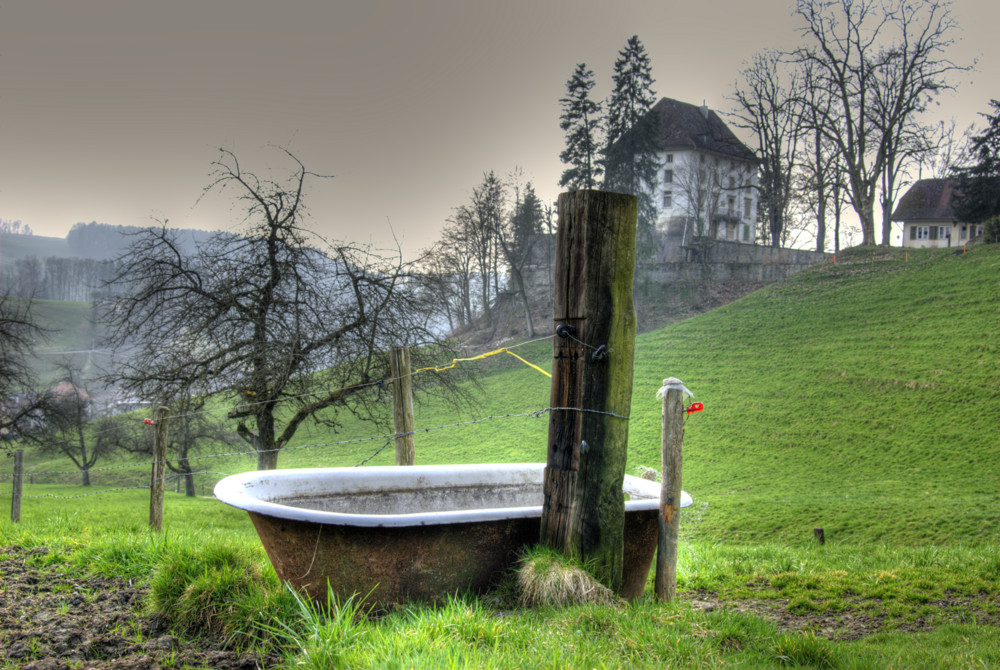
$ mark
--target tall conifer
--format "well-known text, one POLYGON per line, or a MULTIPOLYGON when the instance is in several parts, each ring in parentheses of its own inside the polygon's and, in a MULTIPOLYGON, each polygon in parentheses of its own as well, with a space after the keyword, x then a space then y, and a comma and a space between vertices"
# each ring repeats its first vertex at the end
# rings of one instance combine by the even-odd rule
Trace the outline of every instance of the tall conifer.
POLYGON ((658 169, 657 144, 658 119, 650 111, 655 103, 651 62, 644 46, 637 36, 632 36, 614 64, 613 81, 614 87, 607 104, 606 139, 603 162, 605 172, 604 189, 632 194, 638 197, 639 239, 640 246, 648 245, 656 214, 651 191, 655 183, 658 169))
POLYGON ((593 70, 588 70, 585 63, 579 63, 567 84, 567 96, 559 100, 563 110, 560 120, 560 128, 566 132, 566 148, 560 155, 560 160, 570 166, 562 174, 559 185, 571 191, 596 188, 602 171, 598 160, 601 104, 590 99, 589 92, 595 83, 593 70))

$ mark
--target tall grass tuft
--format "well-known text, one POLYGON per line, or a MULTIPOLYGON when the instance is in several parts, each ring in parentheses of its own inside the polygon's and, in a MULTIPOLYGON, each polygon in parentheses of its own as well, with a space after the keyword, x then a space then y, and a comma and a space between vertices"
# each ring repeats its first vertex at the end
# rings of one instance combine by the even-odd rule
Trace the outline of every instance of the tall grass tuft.
POLYGON ((267 643, 273 622, 289 619, 294 612, 295 600, 280 587, 274 572, 262 570, 260 557, 246 548, 217 545, 202 546, 196 550, 189 545, 166 553, 152 575, 149 605, 152 612, 163 617, 180 631, 193 635, 204 635, 222 638, 227 646, 238 649, 247 649, 267 643))
POLYGON ((294 626, 280 620, 277 627, 268 628, 285 641, 288 652, 288 666, 310 670, 327 670, 331 668, 350 667, 346 654, 357 643, 364 633, 363 625, 372 608, 365 605, 365 597, 357 598, 355 594, 342 601, 328 588, 325 608, 287 587, 288 594, 294 599, 297 616, 294 626))
POLYGON ((585 603, 596 604, 612 604, 618 601, 614 593, 591 576, 589 572, 578 562, 544 546, 538 546, 526 552, 517 571, 520 604, 527 607, 539 607, 544 606, 563 607, 585 603))

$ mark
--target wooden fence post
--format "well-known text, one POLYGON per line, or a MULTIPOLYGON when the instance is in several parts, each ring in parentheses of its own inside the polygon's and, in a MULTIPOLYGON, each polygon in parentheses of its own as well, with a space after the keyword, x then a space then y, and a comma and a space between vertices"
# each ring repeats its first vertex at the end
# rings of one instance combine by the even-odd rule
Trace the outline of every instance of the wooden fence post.
POLYGON ((413 401, 412 394, 412 375, 410 361, 409 349, 405 347, 396 347, 391 350, 391 366, 393 397, 393 408, 394 428, 397 436, 395 441, 396 465, 414 465, 415 461, 413 401))
POLYGON ((569 555, 593 562, 596 577, 615 592, 621 589, 624 509, 623 482, 627 454, 628 416, 630 412, 636 320, 632 294, 637 218, 636 197, 603 191, 582 190, 559 195, 554 286, 554 356, 540 542, 569 555))
POLYGON ((162 530, 166 457, 167 435, 167 429, 169 417, 169 409, 164 406, 159 406, 156 412, 154 426, 154 441, 152 475, 151 474, 149 525, 157 531, 162 530))
POLYGON ((664 380, 665 392, 663 396, 662 419, 662 473, 657 557, 655 570, 654 591, 657 601, 672 601, 676 596, 677 553, 682 487, 682 451, 684 410, 682 389, 675 386, 682 386, 679 382, 673 387, 667 388, 674 379, 664 380))
POLYGON ((23 471, 24 467, 23 460, 23 450, 19 449, 14 451, 13 482, 11 516, 11 521, 17 523, 20 521, 23 480, 23 471))

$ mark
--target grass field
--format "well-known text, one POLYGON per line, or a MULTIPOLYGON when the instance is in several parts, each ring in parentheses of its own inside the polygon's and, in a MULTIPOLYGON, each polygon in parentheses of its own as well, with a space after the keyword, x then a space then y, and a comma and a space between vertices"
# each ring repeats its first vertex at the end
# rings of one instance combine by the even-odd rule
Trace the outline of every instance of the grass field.
MULTIPOLYGON (((145 528, 145 491, 116 491, 80 499, 75 475, 43 475, 72 469, 67 462, 27 455, 39 483, 26 488, 26 497, 20 525, 0 523, 0 544, 65 546, 66 565, 121 572, 146 580, 175 553, 234 546, 268 578, 260 588, 273 590, 282 612, 299 611, 289 664, 338 662, 353 667, 891 667, 994 667, 1000 664, 1000 430, 1000 249, 981 245, 962 255, 896 250, 855 250, 722 308, 637 338, 628 464, 659 467, 659 404, 654 395, 664 377, 680 377, 706 408, 686 421, 683 484, 696 501, 683 515, 679 579, 682 603, 521 611, 495 607, 488 599, 462 598, 442 608, 412 608, 374 621, 312 616, 282 596, 246 516, 208 499, 168 495, 164 538, 151 538, 145 528), (828 545, 813 544, 814 527, 824 527, 828 545)), ((418 396, 417 463, 543 461, 547 416, 531 414, 548 406, 549 379, 505 355, 470 364, 480 384, 473 405, 458 412, 426 391, 418 396)), ((345 417, 338 432, 308 425, 278 460, 281 467, 355 465, 386 444, 379 428, 345 417)), ((203 492, 223 473, 251 469, 255 462, 246 455, 204 459, 203 492)), ((125 484, 123 471, 148 479, 148 466, 111 460, 94 481, 114 486, 125 484)), ((518 354, 548 369, 552 342, 544 340, 516 348, 518 354)), ((391 464, 391 445, 368 463, 391 464)), ((8 501, 9 476, 0 481, 8 501)))

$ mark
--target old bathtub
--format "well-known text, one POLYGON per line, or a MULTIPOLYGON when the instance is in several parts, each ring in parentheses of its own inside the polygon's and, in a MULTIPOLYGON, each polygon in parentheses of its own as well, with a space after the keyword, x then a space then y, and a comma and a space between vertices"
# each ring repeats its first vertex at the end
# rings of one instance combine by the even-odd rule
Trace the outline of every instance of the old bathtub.
MULTIPOLYGON (((519 549, 538 542, 542 503, 543 464, 484 464, 466 465, 306 469, 255 471, 227 477, 217 484, 213 493, 223 502, 248 512, 279 578, 320 601, 326 597, 328 583, 336 595, 369 594, 367 602, 384 606, 405 600, 438 600, 447 594, 467 589, 480 590, 494 583, 517 557, 519 549)), ((642 593, 656 547, 659 484, 628 475, 624 482, 625 503, 623 596, 633 598, 642 593)), ((692 503, 685 492, 682 507, 692 503)))

